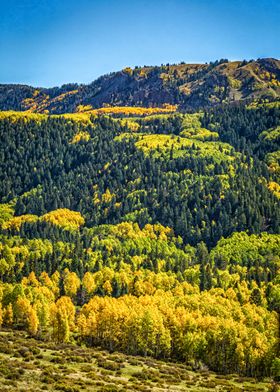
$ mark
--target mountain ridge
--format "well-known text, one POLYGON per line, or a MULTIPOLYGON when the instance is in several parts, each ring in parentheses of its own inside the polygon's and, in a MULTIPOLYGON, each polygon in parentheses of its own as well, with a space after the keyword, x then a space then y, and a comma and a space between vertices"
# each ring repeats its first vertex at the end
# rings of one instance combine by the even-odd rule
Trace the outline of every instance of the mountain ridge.
POLYGON ((38 88, 26 85, 16 84, 0 84, 0 110, 27 110, 33 112, 59 114, 69 112, 76 112, 80 106, 95 108, 106 106, 131 106, 160 107, 165 104, 178 105, 179 110, 188 111, 211 107, 225 103, 232 103, 245 100, 264 99, 278 99, 280 95, 280 60, 271 58, 263 58, 258 60, 242 61, 229 61, 225 59, 204 64, 189 64, 183 63, 170 65, 134 67, 134 69, 127 67, 120 71, 114 72, 101 76, 89 84, 68 83, 60 87, 46 88, 38 88))

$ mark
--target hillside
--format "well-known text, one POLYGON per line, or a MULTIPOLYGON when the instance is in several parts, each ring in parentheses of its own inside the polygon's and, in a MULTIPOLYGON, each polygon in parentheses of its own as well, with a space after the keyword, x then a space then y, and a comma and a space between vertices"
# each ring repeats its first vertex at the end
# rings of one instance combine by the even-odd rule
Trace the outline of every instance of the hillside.
POLYGON ((214 390, 238 392, 244 391, 249 392, 267 392, 273 390, 268 381, 263 382, 246 377, 241 377, 237 375, 225 376, 218 375, 205 369, 201 369, 194 371, 187 365, 171 362, 165 362, 139 356, 135 357, 118 353, 110 353, 104 350, 76 346, 69 344, 63 344, 59 345, 35 340, 23 332, 13 332, 5 330, 0 333, 0 344, 1 372, 0 377, 1 391, 27 390, 32 391, 59 391, 76 392, 80 391, 121 392, 152 392, 160 392, 171 391, 182 392, 186 391, 193 392, 210 392, 214 390))
POLYGON ((2 203, 11 203, 16 215, 32 214, 38 216, 59 208, 65 208, 81 211, 88 227, 108 223, 114 224, 123 221, 137 222, 142 226, 148 223, 160 223, 171 228, 187 242, 193 245, 202 240, 209 246, 213 245, 223 236, 227 236, 235 231, 247 230, 256 233, 266 230, 279 231, 279 212, 276 193, 270 188, 272 183, 279 184, 279 164, 278 160, 279 142, 263 137, 265 130, 276 128, 279 121, 279 107, 253 109, 244 107, 198 114, 159 114, 142 117, 124 117, 117 119, 107 116, 82 113, 73 115, 50 116, 38 114, 3 112, 0 118, 0 129, 2 137, 0 173, 2 203), (228 128, 234 121, 236 131, 228 128), (274 156, 274 163, 268 166, 274 156), (239 191, 246 188, 246 194, 239 191))
POLYGON ((220 105, 192 113, 183 113, 170 103, 164 107, 112 106, 96 109, 81 106, 78 113, 47 114, 24 111, 0 111, 0 325, 1 389, 9 391, 29 386, 33 390, 61 390, 72 392, 82 390, 116 391, 121 390, 173 391, 244 390, 277 391, 280 378, 279 337, 280 285, 279 279, 280 241, 280 180, 279 139, 280 111, 279 102, 254 102, 232 105, 220 105), (7 336, 10 342, 8 346, 4 342, 7 336))
POLYGON ((117 106, 129 106, 160 107, 166 104, 177 105, 182 110, 189 110, 210 107, 223 103, 228 103, 242 100, 265 99, 275 99, 280 97, 280 60, 268 58, 248 62, 220 60, 209 64, 187 64, 137 67, 134 69, 126 68, 121 71, 102 76, 88 85, 71 84, 53 88, 37 88, 19 85, 0 85, 0 110, 28 110, 34 112, 64 113, 77 111, 78 106, 82 105, 88 108, 98 108, 104 105, 117 106))

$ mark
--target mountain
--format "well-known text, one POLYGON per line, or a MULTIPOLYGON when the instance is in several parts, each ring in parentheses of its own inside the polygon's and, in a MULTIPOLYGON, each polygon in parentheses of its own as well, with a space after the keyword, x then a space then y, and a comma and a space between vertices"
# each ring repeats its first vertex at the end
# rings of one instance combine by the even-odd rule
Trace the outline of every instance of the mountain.
POLYGON ((265 58, 252 61, 236 61, 230 62, 224 59, 208 64, 186 64, 136 67, 132 69, 128 67, 121 71, 102 76, 90 84, 86 85, 70 84, 52 88, 37 88, 21 85, 0 85, 0 110, 28 110, 41 113, 47 112, 56 114, 76 111, 79 105, 96 108, 106 105, 115 106, 133 106, 156 107, 166 104, 177 105, 182 110, 191 110, 215 106, 222 103, 228 103, 242 100, 267 99, 274 99, 280 97, 280 61, 272 58, 265 58))

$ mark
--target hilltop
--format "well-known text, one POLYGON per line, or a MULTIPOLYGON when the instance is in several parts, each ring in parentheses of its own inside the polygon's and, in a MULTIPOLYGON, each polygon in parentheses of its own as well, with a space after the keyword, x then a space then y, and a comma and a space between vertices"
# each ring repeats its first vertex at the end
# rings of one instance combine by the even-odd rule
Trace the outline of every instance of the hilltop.
POLYGON ((137 67, 133 69, 128 67, 120 71, 111 73, 100 77, 88 85, 70 84, 52 88, 38 88, 22 85, 0 85, 0 110, 28 110, 32 112, 58 114, 77 111, 80 105, 90 108, 99 108, 107 105, 114 106, 129 106, 160 107, 165 104, 178 105, 179 110, 195 110, 215 106, 222 103, 230 103, 243 100, 266 99, 277 99, 280 94, 280 61, 272 58, 265 58, 251 61, 229 61, 224 59, 206 64, 185 64, 137 67))

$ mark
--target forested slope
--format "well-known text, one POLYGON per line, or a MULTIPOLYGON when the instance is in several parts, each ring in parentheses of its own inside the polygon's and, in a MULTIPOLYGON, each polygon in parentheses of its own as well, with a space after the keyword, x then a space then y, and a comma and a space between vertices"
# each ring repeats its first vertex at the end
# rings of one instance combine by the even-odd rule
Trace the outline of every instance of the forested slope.
POLYGON ((259 104, 224 106, 189 114, 178 113, 173 106, 157 109, 114 107, 99 111, 90 110, 73 114, 52 115, 24 112, 0 112, 0 223, 1 227, 0 270, 1 323, 6 327, 24 328, 30 335, 57 342, 74 342, 126 353, 184 362, 192 369, 208 368, 218 372, 279 379, 279 316, 280 304, 279 259, 280 255, 279 216, 279 136, 280 110, 277 102, 259 104))
MULTIPOLYGON (((227 236, 234 231, 248 230, 254 234, 265 230, 279 232, 279 212, 277 195, 269 189, 270 180, 277 180, 277 171, 270 173, 268 166, 254 154, 252 159, 252 150, 256 148, 255 136, 250 135, 251 129, 257 133, 257 127, 250 120, 252 112, 258 122, 259 110, 240 109, 240 116, 236 116, 234 110, 231 119, 247 123, 247 135, 237 136, 229 130, 231 137, 237 139, 227 144, 227 124, 221 132, 213 111, 209 121, 209 115, 159 115, 141 118, 117 119, 102 116, 94 117, 90 115, 79 120, 63 116, 59 116, 3 114, 0 125, 2 135, 1 184, 1 198, 4 203, 12 202, 16 215, 34 214, 39 215, 58 208, 68 208, 80 211, 86 220, 86 226, 131 221, 144 225, 157 222, 170 227, 187 242, 194 245, 202 240, 209 245, 214 245, 221 236, 227 236), (215 121, 207 127, 219 130, 220 134, 202 127, 201 121, 208 122, 215 121)), ((262 117, 263 125, 259 125, 259 136, 262 129, 269 129, 279 121, 279 108, 264 110, 262 117)), ((273 141, 265 148, 268 155, 278 147, 273 141)), ((258 144, 267 145, 261 135, 258 144)), ((223 116, 220 121, 226 120, 227 112, 223 116)))

